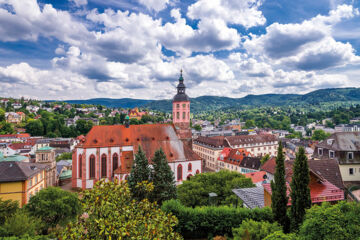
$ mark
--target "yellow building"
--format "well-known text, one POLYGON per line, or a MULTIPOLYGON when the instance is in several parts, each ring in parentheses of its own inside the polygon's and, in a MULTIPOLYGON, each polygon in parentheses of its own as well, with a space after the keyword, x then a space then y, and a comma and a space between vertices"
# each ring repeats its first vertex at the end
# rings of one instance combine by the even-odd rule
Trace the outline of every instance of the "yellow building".
POLYGON ((20 207, 24 206, 29 200, 32 196, 36 194, 45 187, 45 168, 42 164, 23 162, 7 161, 9 162, 0 162, 0 198, 3 200, 11 200, 18 201, 20 207))

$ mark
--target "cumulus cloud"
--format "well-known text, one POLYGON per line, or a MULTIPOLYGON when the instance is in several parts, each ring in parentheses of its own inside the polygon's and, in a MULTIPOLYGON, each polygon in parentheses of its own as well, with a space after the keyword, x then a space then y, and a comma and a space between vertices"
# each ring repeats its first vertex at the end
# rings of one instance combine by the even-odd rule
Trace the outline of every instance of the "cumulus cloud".
POLYGON ((248 53, 255 55, 264 55, 268 57, 268 61, 275 60, 275 63, 282 64, 289 67, 301 70, 319 70, 331 67, 341 66, 352 61, 357 61, 358 59, 352 46, 348 43, 336 42, 332 36, 332 29, 334 25, 345 19, 348 19, 360 14, 358 10, 349 5, 340 5, 337 9, 329 12, 329 15, 325 16, 319 15, 309 20, 306 20, 299 24, 282 24, 276 23, 272 24, 266 28, 266 34, 258 36, 252 35, 245 41, 244 46, 248 53))
POLYGON ((263 1, 259 0, 200 0, 195 3, 189 6, 187 16, 193 19, 221 19, 227 23, 242 25, 247 28, 264 24, 266 20, 259 8, 263 1))
POLYGON ((88 1, 87 3, 87 0, 69 0, 72 2, 78 7, 85 5, 87 5, 88 1))

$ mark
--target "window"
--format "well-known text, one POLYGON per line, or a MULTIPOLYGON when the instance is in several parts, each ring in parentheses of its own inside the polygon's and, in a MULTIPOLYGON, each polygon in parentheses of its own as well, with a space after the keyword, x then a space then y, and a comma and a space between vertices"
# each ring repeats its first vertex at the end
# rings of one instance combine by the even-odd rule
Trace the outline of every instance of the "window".
POLYGON ((79 174, 78 172, 79 178, 82 178, 82 156, 80 153, 78 160, 79 158, 79 174))
POLYGON ((353 175, 354 173, 354 169, 353 168, 349 168, 349 175, 353 175))
POLYGON ((36 186, 37 183, 38 181, 37 175, 33 178, 36 180, 34 181, 36 186))
POLYGON ((185 108, 186 106, 186 104, 182 104, 182 107, 185 108))
POLYGON ((353 157, 353 152, 348 152, 347 155, 347 159, 349 160, 353 160, 354 156, 353 157))
POLYGON ((334 158, 335 156, 335 155, 334 151, 329 150, 331 151, 329 151, 329 156, 330 158, 334 158))
POLYGON ((101 178, 103 178, 107 176, 107 158, 105 154, 103 154, 101 158, 101 178))
POLYGON ((117 169, 118 167, 118 155, 119 154, 115 153, 113 155, 113 171, 117 169))
POLYGON ((178 165, 177 170, 177 180, 180 181, 182 180, 182 165, 180 165, 182 164, 178 165))
POLYGON ((192 164, 190 162, 188 165, 188 171, 192 171, 192 164))
POLYGON ((180 113, 178 111, 176 114, 176 118, 179 119, 180 119, 180 113))
POLYGON ((32 179, 30 179, 29 183, 29 187, 33 186, 32 185, 32 179))
POLYGON ((176 107, 179 108, 180 106, 180 104, 177 104, 176 107))
POLYGON ((90 157, 90 164, 89 162, 90 168, 89 167, 90 172, 90 176, 88 177, 93 178, 95 178, 95 157, 96 156, 92 155, 90 157))
POLYGON ((186 112, 183 112, 182 117, 185 121, 186 116, 186 112))
POLYGON ((321 156, 323 155, 323 149, 322 148, 318 148, 318 155, 321 156))

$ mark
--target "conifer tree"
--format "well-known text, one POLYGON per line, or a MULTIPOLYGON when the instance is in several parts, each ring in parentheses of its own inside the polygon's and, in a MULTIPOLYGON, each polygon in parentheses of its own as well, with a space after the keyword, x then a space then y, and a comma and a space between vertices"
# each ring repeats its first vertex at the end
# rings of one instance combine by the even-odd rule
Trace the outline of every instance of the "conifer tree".
POLYGON ((132 194, 132 197, 138 200, 141 200, 148 197, 147 195, 148 195, 146 191, 145 190, 138 187, 138 183, 140 183, 144 181, 149 181, 151 176, 151 170, 149 166, 148 160, 145 154, 140 145, 139 146, 138 151, 135 156, 135 160, 132 167, 131 172, 128 179, 128 183, 132 194))
POLYGON ((161 148, 156 151, 152 160, 153 162, 152 180, 154 187, 153 195, 152 200, 157 201, 160 206, 163 201, 172 199, 176 198, 176 187, 175 182, 174 175, 167 161, 166 156, 161 148))
POLYGON ((291 184, 290 183, 291 189, 291 195, 290 193, 291 199, 291 227, 292 231, 296 231, 302 223, 305 215, 305 210, 311 207, 311 203, 310 190, 309 186, 310 180, 308 162, 308 160, 305 154, 305 151, 303 147, 300 147, 298 153, 296 154, 296 158, 293 167, 293 172, 291 184))
POLYGON ((288 198, 286 194, 287 192, 287 188, 285 178, 285 174, 284 157, 282 144, 280 141, 279 144, 278 151, 276 159, 276 168, 274 176, 274 181, 271 181, 271 187, 272 191, 271 202, 272 200, 271 207, 274 215, 274 219, 282 226, 285 233, 289 232, 289 219, 287 215, 287 208, 288 198))

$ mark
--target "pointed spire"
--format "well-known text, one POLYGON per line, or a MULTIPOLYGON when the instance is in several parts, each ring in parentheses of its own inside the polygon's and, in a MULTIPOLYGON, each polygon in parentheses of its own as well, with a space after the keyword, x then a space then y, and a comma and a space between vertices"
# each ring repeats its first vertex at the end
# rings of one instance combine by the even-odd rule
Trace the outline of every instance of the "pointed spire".
POLYGON ((184 79, 183 78, 183 71, 181 68, 180 73, 179 82, 182 83, 183 83, 184 79))

